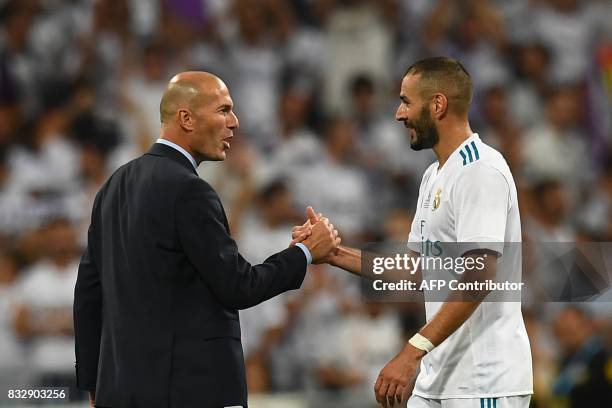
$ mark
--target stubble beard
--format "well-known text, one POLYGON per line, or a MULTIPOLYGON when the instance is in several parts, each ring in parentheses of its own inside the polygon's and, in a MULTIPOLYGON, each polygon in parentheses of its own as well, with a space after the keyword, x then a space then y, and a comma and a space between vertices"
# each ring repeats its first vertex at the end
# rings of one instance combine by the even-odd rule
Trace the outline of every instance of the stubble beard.
POLYGON ((428 112, 427 106, 423 106, 419 118, 415 121, 407 122, 406 125, 415 130, 415 140, 410 142, 411 148, 416 151, 433 148, 439 142, 439 133, 428 112))

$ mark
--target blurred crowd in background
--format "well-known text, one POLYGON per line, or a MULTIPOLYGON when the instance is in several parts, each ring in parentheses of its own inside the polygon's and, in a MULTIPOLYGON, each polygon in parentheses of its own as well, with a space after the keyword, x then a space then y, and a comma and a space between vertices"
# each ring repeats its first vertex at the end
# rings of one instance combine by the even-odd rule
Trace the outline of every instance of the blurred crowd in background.
MULTIPOLYGON (((485 142, 503 152, 517 182, 525 242, 612 241, 612 1, 539 0, 0 0, 0 389, 42 385, 63 385, 73 382, 74 348, 71 309, 79 258, 84 247, 92 201, 98 189, 118 166, 145 152, 159 135, 159 101, 168 79, 181 70, 205 70, 217 74, 228 84, 240 122, 226 163, 202 163, 198 173, 219 191, 242 255, 255 264, 289 245, 291 226, 303 223, 307 204, 330 218, 347 244, 358 246, 374 241, 406 242, 423 170, 435 159, 431 151, 412 152, 404 126, 394 120, 402 77, 410 63, 427 56, 442 55, 457 57, 472 75, 475 96, 469 122, 485 142)), ((356 277, 324 265, 310 267, 303 288, 242 312, 243 342, 251 395, 285 396, 283 407, 309 400, 310 406, 365 407, 374 402, 372 388, 379 371, 425 321, 422 304, 364 303, 356 277)), ((535 381, 534 407, 583 407, 611 401, 612 365, 612 303, 549 306, 526 301, 525 318, 532 343, 535 381)))

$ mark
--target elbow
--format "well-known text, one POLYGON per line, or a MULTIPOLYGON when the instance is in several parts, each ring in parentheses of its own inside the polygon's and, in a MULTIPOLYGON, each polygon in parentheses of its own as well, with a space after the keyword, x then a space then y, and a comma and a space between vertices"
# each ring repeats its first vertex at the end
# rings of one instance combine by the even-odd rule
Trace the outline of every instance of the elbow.
POLYGON ((225 291, 216 294, 217 299, 223 308, 234 311, 246 309, 256 305, 260 302, 254 300, 237 290, 233 291, 225 291))

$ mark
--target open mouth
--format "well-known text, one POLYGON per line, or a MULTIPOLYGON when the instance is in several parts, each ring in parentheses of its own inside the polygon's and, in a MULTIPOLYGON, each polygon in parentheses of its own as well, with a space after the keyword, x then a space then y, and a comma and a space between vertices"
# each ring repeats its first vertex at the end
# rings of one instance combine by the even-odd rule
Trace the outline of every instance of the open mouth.
POLYGON ((224 147, 224 148, 229 150, 231 147, 230 140, 231 142, 231 137, 227 138, 222 140, 224 147))

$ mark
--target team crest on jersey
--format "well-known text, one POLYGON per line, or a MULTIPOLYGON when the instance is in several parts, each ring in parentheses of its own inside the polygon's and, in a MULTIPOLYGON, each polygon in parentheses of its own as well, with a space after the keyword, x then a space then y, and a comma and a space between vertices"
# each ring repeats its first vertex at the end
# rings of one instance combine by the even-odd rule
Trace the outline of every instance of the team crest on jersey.
POLYGON ((434 211, 440 206, 441 200, 442 189, 440 187, 436 192, 433 203, 432 211, 434 211))

